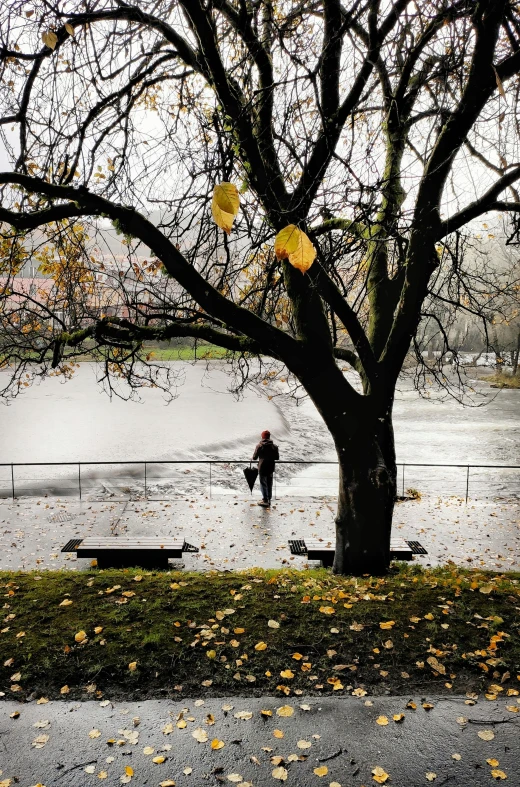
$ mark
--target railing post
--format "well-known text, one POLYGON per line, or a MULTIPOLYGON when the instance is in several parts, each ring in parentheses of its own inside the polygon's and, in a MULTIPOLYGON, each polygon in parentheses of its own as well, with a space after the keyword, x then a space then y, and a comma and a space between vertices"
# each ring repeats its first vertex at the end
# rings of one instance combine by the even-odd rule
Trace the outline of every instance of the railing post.
POLYGON ((405 494, 405 483, 404 479, 405 473, 405 465, 403 462, 402 469, 402 494, 403 498, 405 494))
POLYGON ((275 466, 274 477, 274 498, 276 501, 276 468, 275 466))
POLYGON ((81 477, 81 463, 78 463, 78 474, 79 494, 79 498, 81 502, 82 496, 81 477))
POLYGON ((209 465, 209 498, 212 499, 212 463, 210 460, 209 465))
POLYGON ((147 498, 147 464, 148 463, 144 462, 144 496, 146 500, 147 498))
POLYGON ((14 501, 15 497, 15 493, 14 478, 14 466, 12 462, 11 464, 11 470, 12 490, 12 498, 14 501))
POLYGON ((470 467, 468 464, 467 468, 466 483, 466 496, 465 501, 467 505, 469 493, 469 471, 470 467))

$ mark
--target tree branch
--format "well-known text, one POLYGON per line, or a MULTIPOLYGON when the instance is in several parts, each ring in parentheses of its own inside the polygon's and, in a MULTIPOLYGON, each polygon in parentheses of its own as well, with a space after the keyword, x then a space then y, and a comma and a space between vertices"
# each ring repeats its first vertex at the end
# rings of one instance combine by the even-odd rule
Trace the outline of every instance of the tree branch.
MULTIPOLYGON (((502 191, 516 181, 520 179, 520 166, 517 166, 508 173, 502 176, 483 196, 469 204, 465 208, 444 221, 440 225, 436 240, 438 240, 455 231, 473 219, 490 210, 496 209, 497 204, 496 199, 502 191)), ((500 203, 503 205, 518 205, 518 203, 500 203)), ((502 207, 501 209, 505 210, 512 209, 502 207)))

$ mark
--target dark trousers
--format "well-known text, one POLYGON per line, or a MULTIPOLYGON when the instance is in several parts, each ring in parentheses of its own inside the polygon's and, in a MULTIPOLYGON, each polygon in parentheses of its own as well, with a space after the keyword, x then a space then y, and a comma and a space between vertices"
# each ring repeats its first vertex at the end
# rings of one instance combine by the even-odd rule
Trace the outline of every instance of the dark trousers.
POLYGON ((271 501, 272 494, 273 480, 273 474, 268 475, 259 475, 259 480, 263 498, 264 501, 271 501))

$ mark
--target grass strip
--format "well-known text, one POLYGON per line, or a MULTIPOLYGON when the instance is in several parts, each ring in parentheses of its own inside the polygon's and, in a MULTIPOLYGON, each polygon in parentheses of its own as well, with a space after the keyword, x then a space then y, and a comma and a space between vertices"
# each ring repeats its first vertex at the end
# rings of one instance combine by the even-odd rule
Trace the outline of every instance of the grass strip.
POLYGON ((399 563, 387 577, 340 578, 325 570, 244 571, 207 574, 110 569, 88 571, 0 572, 4 600, 0 647, 1 690, 11 699, 108 697, 138 699, 169 696, 343 694, 463 693, 518 697, 520 689, 520 574, 465 570, 454 566, 428 570, 399 563))

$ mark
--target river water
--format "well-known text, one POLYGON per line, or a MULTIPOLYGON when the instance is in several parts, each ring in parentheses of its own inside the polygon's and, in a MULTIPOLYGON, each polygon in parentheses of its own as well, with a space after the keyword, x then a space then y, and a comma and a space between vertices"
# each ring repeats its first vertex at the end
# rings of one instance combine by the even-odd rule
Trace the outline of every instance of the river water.
MULTIPOLYGON (((296 465, 296 460, 334 462, 333 444, 314 406, 308 399, 297 407, 282 386, 270 401, 259 387, 248 390, 238 401, 228 390, 229 380, 224 362, 213 362, 209 370, 204 362, 194 363, 174 362, 179 376, 178 397, 166 406, 160 390, 143 389, 141 403, 110 398, 98 387, 95 364, 83 364, 73 379, 65 383, 54 377, 31 387, 9 406, 0 405, 0 427, 3 438, 0 449, 0 496, 10 496, 14 477, 16 496, 31 494, 78 494, 80 484, 84 495, 136 495, 144 491, 145 460, 148 494, 156 497, 203 493, 212 495, 245 493, 241 465, 230 463, 231 459, 248 460, 261 430, 269 428, 280 447, 281 457, 292 463, 278 468, 276 493, 280 496, 334 495, 337 488, 337 470, 334 464, 296 465), (167 465, 168 460, 210 460, 215 464, 167 465), (11 468, 11 463, 43 463, 39 465, 11 468), (72 463, 65 466, 51 466, 52 461, 72 463), (137 463, 109 466, 109 462, 137 463)), ((403 379, 396 397, 394 419, 398 462, 407 465, 399 470, 400 492, 412 487, 429 494, 465 496, 469 465, 520 465, 520 390, 494 390, 485 382, 474 381, 473 406, 463 406, 452 399, 424 398, 415 391, 411 380, 403 379), (424 464, 465 465, 459 468, 426 468, 413 465, 424 464)), ((520 470, 469 469, 469 497, 519 497, 520 470)))

